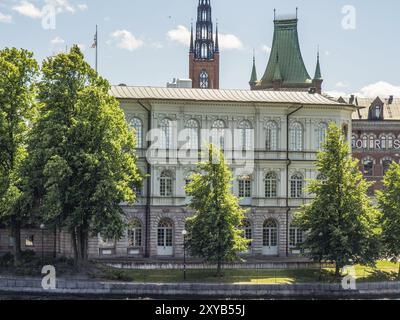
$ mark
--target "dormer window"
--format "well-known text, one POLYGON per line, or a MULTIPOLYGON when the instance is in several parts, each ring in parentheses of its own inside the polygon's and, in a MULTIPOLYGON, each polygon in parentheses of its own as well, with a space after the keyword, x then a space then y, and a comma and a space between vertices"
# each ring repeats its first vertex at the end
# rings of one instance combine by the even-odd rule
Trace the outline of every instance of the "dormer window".
POLYGON ((380 120, 381 116, 381 110, 380 106, 376 106, 375 109, 375 118, 378 120, 380 120))

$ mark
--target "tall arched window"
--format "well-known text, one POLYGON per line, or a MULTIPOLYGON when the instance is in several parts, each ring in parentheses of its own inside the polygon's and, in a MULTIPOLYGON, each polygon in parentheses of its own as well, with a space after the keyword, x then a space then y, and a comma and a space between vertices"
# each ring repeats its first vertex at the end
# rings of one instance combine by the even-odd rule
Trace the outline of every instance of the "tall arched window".
POLYGON ((269 220, 266 220, 263 226, 263 247, 277 247, 278 243, 278 227, 276 222, 272 219, 267 219, 269 220))
POLYGON ((276 173, 272 172, 270 172, 266 174, 265 179, 265 197, 268 198, 276 198, 277 196, 277 188, 278 182, 276 173))
POLYGON ((173 254, 173 222, 168 219, 162 219, 158 225, 157 232, 157 245, 158 243, 157 251, 158 255, 165 256, 169 256, 173 254))
POLYGON ((224 150, 225 146, 225 132, 226 126, 224 121, 222 120, 217 120, 213 122, 211 133, 213 142, 217 144, 217 146, 224 150))
POLYGON ((386 135, 382 135, 381 138, 381 149, 386 149, 387 147, 387 139, 386 135))
POLYGON ((129 247, 141 247, 142 245, 142 225, 140 221, 141 220, 135 219, 128 224, 128 243, 129 247))
POLYGON ((159 130, 160 128, 162 136, 161 138, 160 145, 162 149, 167 149, 171 148, 172 144, 172 127, 171 120, 170 120, 166 118, 161 121, 159 125, 159 130))
POLYGON ((370 135, 369 140, 369 149, 375 149, 375 143, 376 139, 374 135, 370 135))
POLYGON ((249 246, 250 247, 251 247, 251 243, 253 239, 253 231, 251 222, 248 220, 244 220, 243 225, 244 235, 245 239, 250 241, 249 246))
POLYGON ((171 173, 168 171, 164 171, 161 173, 160 180, 160 196, 165 197, 171 197, 173 194, 173 181, 171 173))
POLYGON ((289 246, 293 248, 298 246, 304 242, 304 232, 294 224, 293 223, 290 227, 289 232, 289 246))
POLYGON ((200 88, 204 89, 208 89, 209 87, 209 76, 206 70, 203 69, 200 74, 200 88))
POLYGON ((292 175, 290 182, 291 198, 302 198, 303 196, 304 183, 304 179, 302 175, 299 173, 292 175))
POLYGON ((317 149, 320 150, 325 142, 328 126, 326 123, 320 123, 317 128, 317 149))
POLYGON ((243 121, 239 124, 240 136, 240 147, 244 150, 251 150, 253 146, 252 135, 252 127, 250 122, 248 121, 243 121))
POLYGON ((199 148, 199 125, 197 121, 198 120, 190 119, 186 124, 185 126, 188 131, 188 147, 193 150, 198 150, 199 148))
POLYGON ((303 129, 302 125, 298 122, 294 122, 290 127, 289 133, 290 141, 290 150, 293 151, 303 151, 303 129))
POLYGON ((368 149, 368 136, 364 135, 362 138, 363 144, 363 149, 368 149))
POLYGON ((278 127, 276 123, 277 122, 271 121, 267 123, 266 130, 266 150, 269 151, 274 151, 278 150, 278 127))
POLYGON ((131 127, 135 130, 136 140, 136 145, 138 149, 144 148, 143 147, 143 126, 142 122, 139 118, 135 117, 131 119, 129 123, 131 127))
POLYGON ((388 138, 387 148, 390 150, 394 148, 394 139, 392 135, 389 135, 388 138))

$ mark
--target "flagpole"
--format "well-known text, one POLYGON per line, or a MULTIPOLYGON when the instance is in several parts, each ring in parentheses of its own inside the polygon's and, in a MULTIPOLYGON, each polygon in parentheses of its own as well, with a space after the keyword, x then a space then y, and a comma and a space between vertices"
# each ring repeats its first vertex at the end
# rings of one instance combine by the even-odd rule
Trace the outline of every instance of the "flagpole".
POLYGON ((96 25, 96 40, 95 44, 96 46, 95 61, 95 69, 97 74, 98 72, 98 25, 96 25))

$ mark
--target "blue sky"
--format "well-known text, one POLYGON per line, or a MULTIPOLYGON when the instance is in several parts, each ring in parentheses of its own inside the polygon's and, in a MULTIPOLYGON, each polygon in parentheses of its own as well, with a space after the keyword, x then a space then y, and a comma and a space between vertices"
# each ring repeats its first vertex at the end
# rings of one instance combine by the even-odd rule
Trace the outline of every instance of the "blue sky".
MULTIPOLYGON (((278 14, 292 14, 299 6, 299 34, 303 57, 310 74, 314 74, 317 47, 320 46, 325 91, 340 93, 355 93, 362 95, 392 94, 400 96, 400 43, 397 38, 400 27, 400 0, 347 0, 343 1, 299 0, 211 0, 213 8, 213 20, 218 19, 222 39, 221 66, 221 88, 247 88, 251 70, 253 47, 256 51, 258 77, 262 76, 267 62, 273 34, 273 8, 277 9, 278 14), (344 19, 355 28, 345 29, 342 24, 344 19)), ((93 41, 95 25, 99 24, 99 72, 115 84, 146 85, 163 86, 174 77, 187 78, 188 74, 187 30, 190 26, 191 19, 196 17, 197 0, 154 0, 150 1, 128 0, 0 0, 0 48, 8 46, 22 47, 32 50, 39 61, 75 43, 81 45, 88 61, 94 65, 94 50, 90 48, 93 41), (50 4, 57 12, 54 29, 44 29, 41 22, 46 19, 46 6, 50 4)))

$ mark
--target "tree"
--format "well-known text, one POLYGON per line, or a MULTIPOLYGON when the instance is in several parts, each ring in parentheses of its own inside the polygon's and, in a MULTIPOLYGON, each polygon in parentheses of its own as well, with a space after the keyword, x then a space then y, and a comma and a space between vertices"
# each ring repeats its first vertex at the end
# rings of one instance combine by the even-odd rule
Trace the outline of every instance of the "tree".
POLYGON ((195 173, 190 177, 190 181, 186 188, 187 194, 192 197, 190 207, 195 210, 195 215, 187 220, 188 235, 187 242, 188 249, 193 256, 201 257, 208 262, 217 262, 217 276, 222 276, 222 265, 223 261, 230 261, 237 258, 237 254, 247 249, 248 242, 244 237, 244 232, 240 228, 243 223, 245 211, 240 207, 238 198, 233 195, 231 191, 232 185, 232 174, 227 164, 221 151, 210 145, 209 148, 208 161, 198 164, 198 169, 200 173, 195 173))
POLYGON ((379 243, 377 235, 376 222, 377 212, 372 205, 371 200, 366 194, 371 184, 365 181, 358 167, 358 161, 351 158, 349 145, 338 127, 334 124, 330 124, 322 151, 317 156, 317 168, 320 173, 320 179, 311 181, 308 188, 309 192, 316 196, 309 205, 304 206, 295 220, 301 229, 307 231, 307 236, 303 247, 309 251, 309 256, 316 261, 334 261, 336 265, 336 275, 340 275, 340 268, 351 263, 374 264, 379 251, 379 243))
POLYGON ((88 260, 88 238, 100 234, 106 239, 118 239, 122 237, 126 225, 123 211, 120 205, 123 201, 131 203, 135 201, 134 187, 138 185, 141 179, 136 164, 134 131, 128 127, 124 114, 117 100, 108 94, 110 87, 107 81, 101 78, 85 61, 78 47, 74 46, 68 54, 60 54, 45 61, 42 68, 43 75, 39 84, 39 98, 43 106, 41 114, 30 135, 28 148, 29 156, 25 166, 25 191, 28 204, 33 208, 37 207, 40 213, 40 219, 48 225, 65 229, 72 235, 75 263, 80 266, 88 260))
POLYGON ((26 50, 19 50, 15 48, 7 48, 0 51, 0 221, 11 228, 11 232, 14 240, 14 245, 13 249, 14 253, 15 263, 17 263, 20 257, 21 246, 20 233, 21 224, 26 219, 26 213, 20 208, 22 193, 20 188, 21 186, 20 171, 21 165, 26 156, 26 138, 30 128, 29 125, 34 119, 37 108, 35 100, 36 90, 36 78, 38 71, 38 64, 34 59, 32 53, 26 50))
MULTIPOLYGON (((382 233, 381 235, 384 255, 392 261, 399 262, 400 258, 400 165, 393 162, 390 168, 385 175, 384 180, 384 190, 376 192, 380 211, 381 209, 380 224, 382 229, 382 233)), ((400 265, 399 267, 398 275, 400 278, 400 265)))

